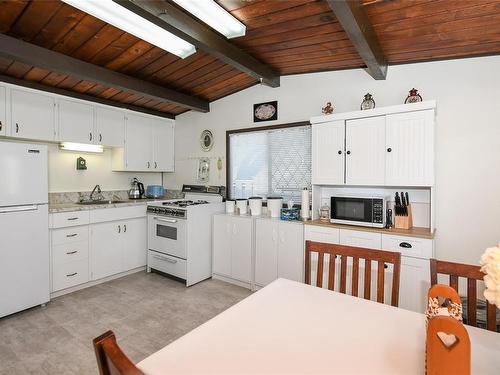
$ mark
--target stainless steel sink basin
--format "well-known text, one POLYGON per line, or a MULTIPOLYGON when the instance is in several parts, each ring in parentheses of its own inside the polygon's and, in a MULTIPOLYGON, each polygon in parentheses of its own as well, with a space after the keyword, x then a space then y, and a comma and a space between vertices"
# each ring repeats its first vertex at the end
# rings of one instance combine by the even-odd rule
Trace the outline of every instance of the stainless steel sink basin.
POLYGON ((120 200, 101 200, 97 201, 85 201, 77 202, 77 204, 82 205, 102 205, 109 204, 124 203, 124 201, 120 200))

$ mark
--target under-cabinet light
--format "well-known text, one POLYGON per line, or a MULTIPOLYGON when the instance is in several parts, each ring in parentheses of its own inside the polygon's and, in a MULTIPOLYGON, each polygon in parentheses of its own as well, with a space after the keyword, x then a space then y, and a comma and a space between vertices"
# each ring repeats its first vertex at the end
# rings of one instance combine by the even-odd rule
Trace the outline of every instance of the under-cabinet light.
POLYGON ((184 58, 196 52, 195 46, 165 30, 151 22, 120 5, 112 0, 61 0, 64 2, 80 10, 98 18, 149 43, 178 56, 184 58))
POLYGON ((61 150, 72 151, 85 152, 102 153, 104 150, 102 145, 83 144, 79 143, 66 142, 62 142, 61 144, 60 142, 60 148, 61 150))
POLYGON ((246 35, 246 26, 213 0, 174 0, 174 2, 214 29, 228 38, 233 38, 246 35))

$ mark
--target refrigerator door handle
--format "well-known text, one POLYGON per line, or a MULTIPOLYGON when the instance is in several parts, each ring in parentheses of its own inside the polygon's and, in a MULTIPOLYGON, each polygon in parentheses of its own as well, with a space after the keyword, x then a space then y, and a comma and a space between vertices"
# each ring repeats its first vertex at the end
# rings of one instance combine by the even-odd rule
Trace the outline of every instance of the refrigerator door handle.
POLYGON ((38 209, 38 206, 36 205, 26 205, 24 206, 18 206, 4 207, 0 207, 0 213, 20 212, 23 211, 34 211, 38 209))

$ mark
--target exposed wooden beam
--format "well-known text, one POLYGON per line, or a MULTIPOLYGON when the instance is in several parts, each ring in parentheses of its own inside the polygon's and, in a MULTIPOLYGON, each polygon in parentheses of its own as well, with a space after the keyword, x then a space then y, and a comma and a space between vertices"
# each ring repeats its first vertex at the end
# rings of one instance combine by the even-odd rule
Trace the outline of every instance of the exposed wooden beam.
POLYGON ((51 86, 44 85, 34 81, 30 81, 0 74, 0 82, 8 83, 24 87, 74 98, 119 108, 129 109, 134 111, 157 116, 165 118, 174 119, 175 115, 168 113, 128 104, 97 97, 51 86))
POLYGON ((21 62, 44 69, 76 78, 93 82, 106 86, 158 100, 168 102, 191 109, 203 112, 209 112, 209 105, 208 101, 148 82, 76 59, 72 57, 31 44, 4 34, 0 34, 0 56, 21 62))
POLYGON ((376 80, 385 80, 387 72, 387 63, 377 37, 372 26, 361 1, 355 0, 327 0, 328 3, 362 59, 366 64, 368 73, 376 80))
POLYGON ((175 5, 169 2, 162 0, 113 0, 127 9, 152 22, 160 27, 185 40, 202 50, 217 57, 222 61, 229 65, 258 79, 264 84, 273 87, 279 87, 280 83, 279 74, 275 72, 269 67, 231 43, 223 36, 213 30, 208 26, 183 11, 175 5))

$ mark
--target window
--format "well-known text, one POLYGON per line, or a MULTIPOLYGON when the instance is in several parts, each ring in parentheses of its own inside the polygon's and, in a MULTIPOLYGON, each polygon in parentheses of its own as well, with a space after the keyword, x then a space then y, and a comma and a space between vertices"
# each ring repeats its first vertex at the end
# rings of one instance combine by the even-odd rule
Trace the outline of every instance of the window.
POLYGON ((254 128, 247 131, 241 130, 228 132, 229 161, 228 168, 228 181, 229 197, 233 199, 240 198, 248 198, 252 196, 260 196, 264 198, 271 196, 282 196, 285 203, 292 199, 296 203, 300 203, 302 188, 311 188, 311 125, 292 125, 288 127, 271 127, 259 130, 254 128))

